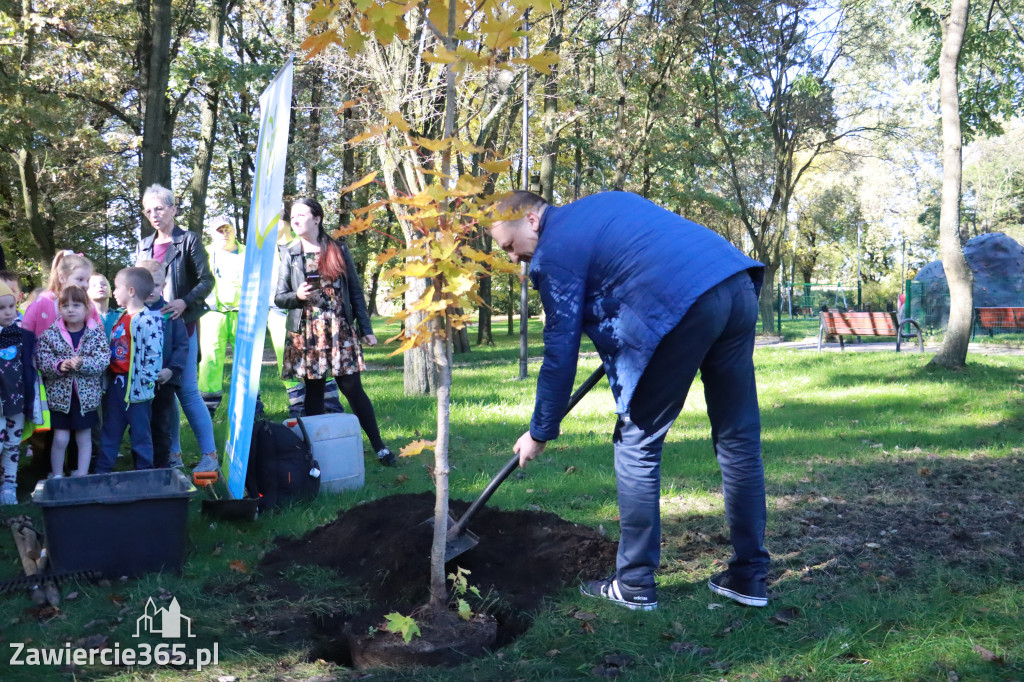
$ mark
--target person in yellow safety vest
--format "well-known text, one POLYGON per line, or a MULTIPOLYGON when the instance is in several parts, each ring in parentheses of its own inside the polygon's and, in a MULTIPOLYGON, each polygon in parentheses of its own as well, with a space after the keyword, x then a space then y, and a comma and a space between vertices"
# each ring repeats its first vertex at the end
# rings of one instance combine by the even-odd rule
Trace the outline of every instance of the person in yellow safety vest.
POLYGON ((208 250, 210 266, 215 280, 215 286, 206 299, 209 311, 200 322, 199 334, 200 360, 198 370, 199 390, 212 418, 223 398, 223 381, 225 360, 228 347, 233 348, 240 300, 244 257, 236 241, 234 224, 230 218, 222 215, 214 218, 205 229, 210 239, 208 250))

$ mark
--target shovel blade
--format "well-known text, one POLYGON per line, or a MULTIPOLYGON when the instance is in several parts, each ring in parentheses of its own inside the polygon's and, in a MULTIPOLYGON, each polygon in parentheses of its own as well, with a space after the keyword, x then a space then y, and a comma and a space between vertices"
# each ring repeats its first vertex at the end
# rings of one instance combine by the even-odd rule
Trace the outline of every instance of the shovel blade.
POLYGON ((445 558, 446 563, 467 551, 475 547, 479 542, 479 537, 467 529, 460 534, 446 539, 445 558))
MULTIPOLYGON (((456 557, 473 548, 479 543, 479 537, 468 529, 463 529, 462 533, 454 534, 452 531, 457 522, 449 515, 447 524, 448 528, 445 550, 445 564, 456 557)), ((434 520, 432 516, 423 523, 433 528, 434 524, 434 520)))

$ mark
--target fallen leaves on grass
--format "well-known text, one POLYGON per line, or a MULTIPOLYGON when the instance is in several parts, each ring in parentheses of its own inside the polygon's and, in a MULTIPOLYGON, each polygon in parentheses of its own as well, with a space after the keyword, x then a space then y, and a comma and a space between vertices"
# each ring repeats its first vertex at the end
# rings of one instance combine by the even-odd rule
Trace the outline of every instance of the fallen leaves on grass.
POLYGON ((249 568, 245 562, 241 560, 234 560, 229 563, 229 569, 232 571, 244 574, 249 574, 249 568))
POLYGON ((634 657, 629 655, 615 654, 610 654, 605 656, 602 663, 596 666, 591 670, 591 674, 596 677, 608 679, 617 678, 621 673, 622 668, 629 666, 634 661, 634 657))
POLYGON ((794 607, 789 607, 791 608, 781 609, 769 618, 769 622, 777 625, 788 626, 801 616, 800 608, 794 607))
POLYGON ((742 627, 743 623, 742 619, 733 619, 719 634, 719 636, 725 636, 742 627))
POLYGON ((673 642, 669 647, 672 652, 676 654, 683 653, 690 653, 695 657, 703 657, 711 654, 714 650, 710 647, 702 646, 693 642, 673 642))
POLYGON ((109 648, 109 636, 102 634, 93 634, 75 641, 72 645, 72 649, 99 650, 104 650, 109 648))
POLYGON ((1003 656, 997 655, 991 651, 980 645, 975 645, 973 648, 974 652, 978 653, 984 661, 994 663, 998 665, 1005 665, 1005 659, 1003 656))
POLYGON ((426 449, 433 450, 435 445, 434 441, 423 439, 411 442, 400 450, 399 457, 409 457, 419 455, 426 449))

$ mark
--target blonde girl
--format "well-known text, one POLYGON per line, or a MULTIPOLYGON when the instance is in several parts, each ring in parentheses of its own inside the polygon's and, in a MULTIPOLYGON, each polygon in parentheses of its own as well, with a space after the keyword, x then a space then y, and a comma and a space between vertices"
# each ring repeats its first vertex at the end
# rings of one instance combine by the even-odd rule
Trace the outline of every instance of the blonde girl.
MULTIPOLYGON (((58 301, 63 289, 68 286, 76 286, 87 290, 94 267, 90 260, 80 254, 76 254, 68 250, 58 252, 53 261, 47 289, 35 299, 31 305, 26 309, 22 324, 23 328, 33 333, 37 338, 48 328, 59 318, 58 301)), ((99 321, 98 315, 91 303, 88 305, 90 318, 99 321)))
POLYGON ((88 473, 91 457, 91 430, 98 422, 98 410, 102 396, 102 376, 109 363, 109 347, 101 324, 88 316, 92 305, 85 289, 74 285, 63 287, 59 300, 60 318, 41 334, 38 342, 36 358, 37 371, 42 375, 48 398, 53 436, 51 451, 52 478, 63 477, 66 448, 73 432, 78 448, 78 465, 72 476, 82 476, 88 473))

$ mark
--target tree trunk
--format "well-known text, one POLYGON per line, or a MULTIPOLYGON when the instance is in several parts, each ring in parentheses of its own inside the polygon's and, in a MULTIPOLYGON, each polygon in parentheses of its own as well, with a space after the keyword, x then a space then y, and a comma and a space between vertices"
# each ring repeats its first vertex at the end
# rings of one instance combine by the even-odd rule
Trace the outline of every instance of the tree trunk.
MULTIPOLYGON (((449 479, 450 403, 452 370, 451 365, 452 352, 449 332, 445 338, 441 338, 439 329, 435 329, 434 354, 438 359, 438 374, 440 378, 437 390, 437 431, 434 449, 434 479, 435 489, 434 531, 431 550, 430 593, 430 605, 433 610, 443 610, 447 603, 447 593, 444 567, 445 552, 449 513, 449 479)), ((451 332, 450 320, 446 319, 446 331, 451 332)), ((449 25, 455 24, 453 19, 449 25)))
MULTIPOLYGON (((33 136, 27 129, 22 136, 22 145, 13 156, 18 168, 24 214, 29 226, 30 232, 42 259, 44 274, 48 274, 48 270, 56 251, 53 221, 45 218, 41 211, 42 200, 35 165, 33 149, 33 136)), ((31 0, 22 0, 22 10, 21 21, 24 41, 21 48, 17 81, 25 83, 29 81, 28 70, 33 58, 37 30, 31 0)), ((19 108, 23 108, 26 104, 24 95, 19 94, 14 98, 19 108)))
POLYGON ((21 184, 24 212, 34 241, 39 251, 46 272, 56 253, 53 222, 44 217, 40 209, 40 192, 32 153, 27 147, 23 147, 15 157, 18 167, 21 184))
MULTIPOLYGON (((543 106, 542 117, 544 132, 544 137, 541 147, 541 158, 540 179, 542 196, 550 203, 554 203, 554 195, 553 186, 555 178, 560 141, 560 128, 557 121, 558 109, 558 85, 559 71, 557 63, 550 68, 551 73, 545 76, 543 91, 543 106)), ((562 38, 564 10, 557 10, 552 14, 550 34, 545 49, 558 55, 562 38)))
MULTIPOLYGON (((494 345, 492 326, 492 288, 493 276, 481 278, 479 285, 479 294, 483 302, 478 311, 477 345, 494 345)), ((481 229, 477 246, 483 253, 491 253, 492 240, 487 229, 481 229)))
POLYGON ((624 47, 625 35, 620 39, 615 68, 615 79, 617 95, 616 115, 614 128, 613 155, 615 166, 615 170, 612 189, 618 191, 624 191, 626 181, 627 153, 626 109, 627 95, 627 88, 625 80, 625 62, 624 47))
MULTIPOLYGON (((247 242, 247 232, 249 219, 250 203, 247 199, 251 196, 252 175, 254 171, 254 164, 248 138, 248 127, 237 123, 233 126, 241 157, 238 163, 238 184, 236 197, 243 199, 240 203, 242 232, 241 239, 242 243, 247 242)), ((237 54, 239 65, 244 66, 246 62, 246 52, 244 48, 244 32, 245 23, 241 12, 239 12, 236 31, 238 37, 237 54)), ((249 117, 251 113, 250 94, 244 89, 238 93, 239 111, 239 118, 249 117)))
MULTIPOLYGON (((296 124, 297 94, 293 91, 291 101, 291 106, 289 110, 289 152, 286 157, 283 193, 287 200, 294 198, 297 192, 295 165, 296 152, 295 145, 298 135, 298 128, 296 124)), ((296 45, 295 4, 295 0, 284 0, 283 5, 285 24, 285 32, 288 44, 296 45)))
POLYGON ((766 262, 765 266, 764 280, 760 294, 759 301, 760 314, 763 334, 775 334, 776 295, 775 297, 776 283, 775 278, 778 272, 779 266, 777 261, 775 262, 766 262))
POLYGON ((507 335, 511 337, 514 333, 514 314, 515 288, 516 278, 511 274, 508 279, 507 317, 507 335))
MULTIPOLYGON (((205 220, 206 203, 217 125, 219 95, 222 83, 217 79, 209 82, 201 107, 200 119, 201 123, 199 145, 194 165, 190 191, 191 195, 191 210, 189 220, 189 229, 193 232, 201 234, 205 220)), ((218 0, 210 20, 206 46, 213 52, 218 52, 222 47, 228 0, 218 0)))
MULTIPOLYGON (((342 157, 342 175, 340 183, 342 187, 347 186, 355 181, 355 151, 352 145, 345 145, 342 157)), ((341 214, 339 223, 343 226, 349 225, 351 220, 351 212, 354 207, 354 198, 352 192, 343 194, 340 200, 340 207, 341 214)), ((349 139, 354 136, 353 123, 353 108, 349 107, 344 110, 342 117, 342 139, 349 139)))
MULTIPOLYGON (((323 97, 323 69, 315 63, 311 70, 310 83, 310 109, 308 119, 305 179, 305 193, 310 196, 317 196, 317 160, 319 159, 321 114, 320 110, 323 97)), ((351 180, 345 180, 342 186, 347 185, 351 180)), ((345 151, 350 151, 352 147, 348 146, 345 151)))
MULTIPOLYGON (((411 348, 403 354, 403 375, 405 396, 436 394, 439 379, 437 365, 433 359, 433 349, 427 344, 419 347, 411 348)), ((389 196, 397 196, 401 194, 396 185, 396 178, 400 177, 399 162, 384 145, 379 145, 376 150, 383 169, 382 174, 389 196)), ((429 280, 421 278, 406 278, 407 289, 403 298, 406 309, 410 309, 425 293, 429 280)), ((411 242, 416 235, 410 226, 396 215, 399 220, 406 243, 411 242)), ((422 317, 422 313, 412 312, 404 325, 406 330, 415 328, 422 317)))
MULTIPOLYGON (((406 396, 423 395, 431 395, 436 393, 439 381, 438 365, 433 360, 431 348, 425 346, 410 349, 404 353, 404 391, 406 396)), ((405 295, 405 301, 407 308, 411 308, 413 304, 420 300, 426 291, 428 280, 421 278, 407 278, 408 289, 405 295)), ((419 321, 414 318, 422 313, 413 313, 408 319, 406 323, 407 328, 413 328, 419 321)))
MULTIPOLYGON (((142 33, 151 32, 150 53, 141 57, 148 63, 148 78, 143 84, 145 107, 143 119, 142 166, 140 181, 140 193, 155 182, 170 187, 170 158, 165 156, 164 136, 169 104, 167 97, 170 61, 170 50, 172 23, 171 0, 152 0, 150 7, 150 20, 148 25, 143 25, 142 33)), ((144 233, 152 229, 144 226, 144 233)))
MULTIPOLYGON (((453 329, 451 335, 453 353, 460 354, 471 352, 471 345, 469 339, 468 328, 464 326, 460 329, 453 329)), ((464 313, 460 307, 454 310, 454 315, 461 315, 464 313)))
POLYGON ((377 295, 379 283, 379 278, 383 268, 381 265, 376 265, 372 271, 371 279, 367 302, 368 314, 372 316, 379 314, 377 303, 377 295))
POLYGON ((943 177, 940 216, 940 251, 950 294, 950 312, 948 324, 941 349, 929 364, 949 368, 964 368, 970 339, 973 308, 973 276, 963 254, 960 233, 960 216, 962 165, 962 138, 958 94, 958 70, 960 54, 966 28, 969 0, 952 0, 951 14, 942 21, 942 48, 939 64, 940 98, 943 146, 943 177))

